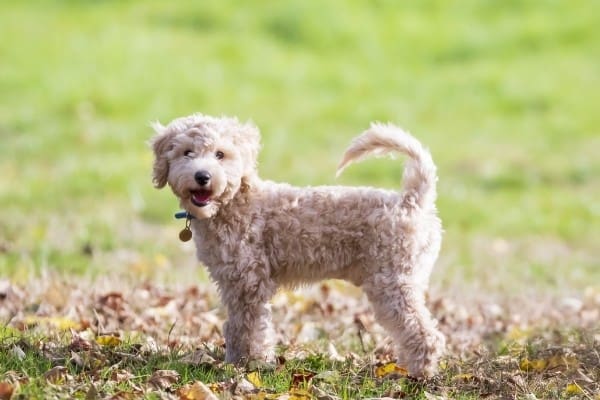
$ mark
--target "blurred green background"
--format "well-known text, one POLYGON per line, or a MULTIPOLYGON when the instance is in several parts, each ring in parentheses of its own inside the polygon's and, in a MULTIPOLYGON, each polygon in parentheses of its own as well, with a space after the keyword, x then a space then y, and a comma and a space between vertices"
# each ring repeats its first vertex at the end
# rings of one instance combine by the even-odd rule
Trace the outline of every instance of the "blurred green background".
POLYGON ((439 168, 439 207, 447 234, 433 282, 439 288, 491 289, 497 293, 544 291, 577 292, 600 282, 600 161, 600 2, 576 1, 369 1, 230 1, 97 1, 4 1, 0 6, 0 275, 22 283, 36 274, 110 275, 187 281, 205 274, 196 265, 191 244, 182 245, 175 236, 184 224, 171 218, 178 205, 169 190, 155 191, 150 178, 152 156, 145 142, 152 136, 149 121, 166 121, 194 112, 253 119, 264 135, 259 169, 263 177, 299 185, 346 184, 400 187, 401 160, 374 160, 352 167, 336 182, 334 170, 347 144, 373 120, 393 121, 415 134, 430 149, 439 168))

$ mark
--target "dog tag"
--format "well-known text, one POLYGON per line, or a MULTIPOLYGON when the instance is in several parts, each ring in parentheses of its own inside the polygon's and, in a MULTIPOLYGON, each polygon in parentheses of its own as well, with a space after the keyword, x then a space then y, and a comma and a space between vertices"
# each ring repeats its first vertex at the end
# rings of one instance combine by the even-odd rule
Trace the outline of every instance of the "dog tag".
POLYGON ((185 242, 189 241, 192 237, 192 232, 190 228, 191 222, 191 217, 187 216, 186 223, 184 228, 179 234, 179 239, 184 242, 185 242))
POLYGON ((182 242, 186 242, 190 240, 192 237, 192 231, 188 228, 190 227, 185 227, 179 234, 179 238, 182 242))

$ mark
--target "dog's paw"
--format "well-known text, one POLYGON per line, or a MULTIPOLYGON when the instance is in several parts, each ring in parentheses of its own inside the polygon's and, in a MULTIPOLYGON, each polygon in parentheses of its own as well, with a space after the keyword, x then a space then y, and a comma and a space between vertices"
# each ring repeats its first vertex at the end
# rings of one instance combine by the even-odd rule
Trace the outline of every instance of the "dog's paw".
POLYGON ((434 376, 438 373, 438 365, 440 357, 444 354, 446 341, 445 337, 440 331, 435 331, 428 335, 414 354, 414 358, 408 362, 409 376, 416 378, 426 378, 434 376))

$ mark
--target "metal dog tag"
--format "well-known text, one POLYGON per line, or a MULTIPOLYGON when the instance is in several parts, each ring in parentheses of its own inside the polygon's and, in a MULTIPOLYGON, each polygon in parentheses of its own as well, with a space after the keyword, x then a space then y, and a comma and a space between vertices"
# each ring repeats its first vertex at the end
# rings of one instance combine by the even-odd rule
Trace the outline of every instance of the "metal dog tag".
POLYGON ((185 227, 179 234, 179 238, 182 242, 186 242, 190 240, 192 237, 192 231, 188 228, 190 227, 185 227))
POLYGON ((179 238, 182 242, 186 242, 190 240, 192 237, 192 232, 190 228, 191 223, 191 219, 188 215, 188 217, 186 220, 186 224, 184 228, 179 234, 179 238))

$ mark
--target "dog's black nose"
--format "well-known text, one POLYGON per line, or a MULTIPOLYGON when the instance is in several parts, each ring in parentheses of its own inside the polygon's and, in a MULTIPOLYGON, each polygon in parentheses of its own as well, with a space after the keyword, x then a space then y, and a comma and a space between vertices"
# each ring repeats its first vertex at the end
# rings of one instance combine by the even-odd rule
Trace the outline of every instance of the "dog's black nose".
POLYGON ((207 171, 201 170, 202 171, 197 171, 194 176, 195 180, 199 185, 203 186, 207 185, 211 178, 211 174, 207 171))

